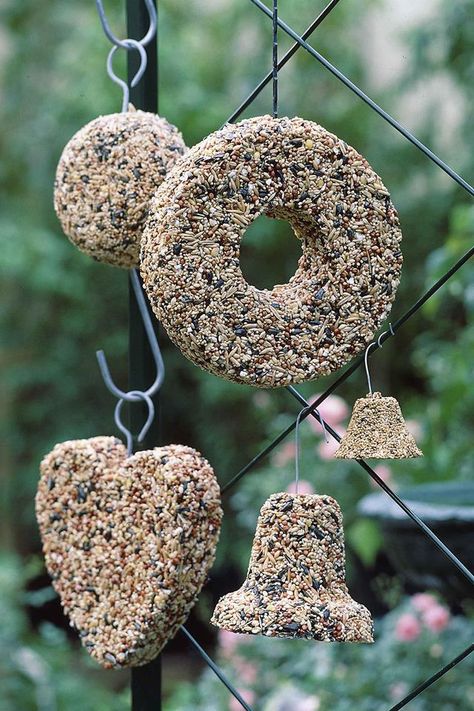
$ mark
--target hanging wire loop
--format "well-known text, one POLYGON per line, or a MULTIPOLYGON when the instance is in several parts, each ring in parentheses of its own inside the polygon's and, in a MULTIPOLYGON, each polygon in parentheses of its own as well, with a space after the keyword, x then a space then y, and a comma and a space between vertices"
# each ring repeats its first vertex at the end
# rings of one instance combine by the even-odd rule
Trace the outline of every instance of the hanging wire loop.
POLYGON ((314 414, 318 418, 322 428, 324 437, 326 444, 330 441, 328 435, 326 428, 326 424, 318 409, 314 410, 312 405, 304 407, 299 413, 296 420, 295 429, 295 493, 298 495, 300 475, 300 426, 302 419, 306 419, 309 414, 314 414))
POLYGON ((395 335, 395 332, 391 323, 389 323, 389 329, 381 334, 377 339, 377 341, 371 342, 367 347, 365 351, 364 358, 364 363, 368 386, 369 394, 371 395, 373 394, 371 378, 368 365, 368 359, 369 353, 371 348, 375 347, 382 348, 383 346, 383 342, 388 338, 395 335))
POLYGON ((384 347, 383 346, 383 342, 389 338, 391 336, 395 336, 395 332, 391 322, 389 322, 388 326, 389 326, 388 330, 383 332, 377 339, 377 346, 380 348, 384 347))
MULTIPOLYGON (((111 80, 122 88, 123 95, 122 102, 122 112, 126 112, 128 110, 130 94, 128 83, 115 74, 113 67, 113 58, 116 52, 120 48, 116 45, 114 45, 109 52, 106 65, 108 75, 111 80)), ((127 50, 136 49, 140 55, 140 65, 138 70, 132 80, 130 84, 131 87, 135 87, 143 76, 147 66, 147 54, 142 44, 135 40, 129 39, 126 42, 127 50)))
POLYGON ((140 55, 140 64, 139 69, 130 83, 130 87, 135 87, 143 76, 147 66, 147 55, 145 47, 155 36, 157 29, 157 13, 153 0, 145 0, 150 22, 148 30, 144 36, 140 40, 128 38, 121 40, 113 33, 108 23, 103 6, 102 0, 96 0, 96 5, 103 30, 106 36, 113 45, 108 55, 106 65, 108 75, 112 81, 121 87, 123 95, 122 102, 122 112, 126 112, 129 106, 130 88, 128 83, 116 75, 113 69, 113 58, 116 52, 120 48, 129 51, 134 50, 138 51, 140 55))
POLYGON ((310 409, 306 407, 299 412, 297 417, 295 429, 295 494, 298 495, 299 491, 300 469, 300 425, 302 416, 310 409))
MULTIPOLYGON (((107 20, 102 0, 96 0, 96 5, 103 30, 109 41, 117 47, 129 49, 127 45, 128 39, 121 40, 113 33, 107 20)), ((150 22, 148 30, 141 40, 135 40, 144 47, 152 40, 156 33, 157 27, 157 15, 156 8, 152 0, 145 0, 145 4, 149 15, 150 22)))
MULTIPOLYGON (((144 325, 149 343, 155 363, 157 372, 155 380, 151 386, 143 394, 151 398, 158 391, 163 382, 165 374, 165 369, 162 356, 154 330, 141 285, 136 271, 134 268, 131 272, 131 281, 137 302, 144 325)), ((137 396, 135 391, 126 392, 117 387, 113 381, 104 351, 100 349, 96 354, 102 376, 107 389, 116 397, 130 402, 134 402, 142 398, 137 396)))
POLYGON ((155 412, 152 397, 157 393, 163 382, 165 375, 165 369, 162 356, 148 309, 142 287, 136 270, 132 269, 130 273, 131 281, 134 292, 156 367, 156 376, 154 381, 146 391, 133 390, 125 391, 119 388, 113 381, 104 351, 102 350, 96 352, 98 362, 103 381, 107 388, 119 401, 116 406, 114 418, 118 428, 127 438, 127 443, 130 453, 133 436, 121 421, 121 412, 124 402, 133 402, 144 401, 148 407, 148 417, 137 438, 138 442, 142 441, 153 421, 155 412))
MULTIPOLYGON (((137 442, 142 442, 153 422, 155 414, 155 408, 152 399, 144 392, 136 390, 134 391, 130 391, 126 394, 130 396, 134 395, 137 400, 143 400, 146 404, 148 408, 148 413, 147 418, 141 430, 136 438, 137 442)), ((114 412, 114 420, 117 427, 126 437, 127 451, 130 456, 133 450, 133 435, 129 429, 124 425, 121 419, 121 413, 123 405, 126 401, 125 399, 120 399, 117 403, 114 412)))
POLYGON ((377 342, 373 341, 367 347, 365 351, 364 358, 364 363, 367 380, 369 394, 371 395, 373 394, 371 378, 368 365, 368 359, 369 353, 371 348, 377 346, 377 342))

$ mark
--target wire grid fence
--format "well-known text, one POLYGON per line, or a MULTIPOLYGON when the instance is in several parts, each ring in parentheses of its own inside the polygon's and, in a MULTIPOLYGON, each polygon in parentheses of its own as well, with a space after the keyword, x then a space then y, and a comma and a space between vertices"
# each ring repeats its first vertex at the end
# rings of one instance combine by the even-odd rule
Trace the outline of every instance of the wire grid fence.
MULTIPOLYGON (((277 0, 273 0, 273 8, 269 8, 260 0, 249 0, 273 22, 273 67, 234 112, 229 117, 228 122, 235 122, 269 83, 273 81, 273 115, 278 116, 278 73, 295 54, 298 50, 303 49, 331 73, 442 170, 470 195, 474 197, 474 188, 441 159, 365 93, 306 41, 338 4, 341 0, 331 0, 304 32, 300 35, 279 17, 277 0), (278 30, 282 30, 293 39, 295 44, 278 60, 278 30)), ((304 408, 295 420, 238 472, 222 489, 223 494, 227 493, 246 475, 251 471, 296 428, 298 421, 311 416, 316 419, 326 432, 339 442, 341 437, 328 423, 323 421, 318 412, 319 405, 358 369, 364 363, 364 357, 359 357, 310 405, 296 388, 289 386, 285 390, 304 408)), ((378 475, 363 459, 356 461, 369 475, 423 532, 432 543, 470 583, 474 585, 474 575, 436 535, 378 475)), ((383 345, 386 340, 395 336, 398 331, 474 254, 474 245, 439 279, 385 332, 371 348, 370 355, 383 345)), ((472 643, 447 664, 436 672, 387 711, 398 711, 433 684, 474 650, 472 643)), ((246 711, 253 711, 233 684, 215 663, 184 625, 182 631, 197 652, 246 711)), ((141 697, 149 699, 150 705, 140 705, 140 709, 160 709, 161 698, 150 693, 152 685, 141 697)), ((137 675, 136 680, 146 683, 152 680, 144 667, 142 672, 137 675)), ((154 689, 160 695, 159 685, 154 689)), ((134 686, 132 673, 132 697, 134 686)))

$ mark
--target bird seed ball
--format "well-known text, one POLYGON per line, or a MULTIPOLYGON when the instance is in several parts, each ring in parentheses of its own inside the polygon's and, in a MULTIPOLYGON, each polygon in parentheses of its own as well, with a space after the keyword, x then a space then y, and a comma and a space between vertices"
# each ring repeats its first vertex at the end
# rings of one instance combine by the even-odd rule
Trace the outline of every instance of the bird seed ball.
POLYGON ((186 150, 181 134, 176 127, 157 115, 141 111, 131 110, 126 113, 118 113, 98 117, 79 130, 64 148, 57 168, 54 192, 54 206, 63 230, 70 240, 83 252, 98 261, 125 268, 135 267, 138 263, 140 240, 150 200, 169 170, 186 150))

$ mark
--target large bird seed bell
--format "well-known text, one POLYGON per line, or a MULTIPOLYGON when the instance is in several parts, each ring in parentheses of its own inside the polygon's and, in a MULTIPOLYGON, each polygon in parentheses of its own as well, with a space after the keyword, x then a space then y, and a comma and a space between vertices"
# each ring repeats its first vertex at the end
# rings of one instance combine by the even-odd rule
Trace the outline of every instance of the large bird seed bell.
POLYGON ((259 518, 246 580, 240 589, 221 598, 216 607, 211 622, 220 628, 234 632, 288 638, 306 638, 321 641, 360 642, 373 642, 373 624, 369 611, 350 597, 345 580, 345 557, 341 510, 337 502, 329 496, 278 493, 271 496, 262 507, 259 518))
POLYGON ((340 447, 335 454, 335 458, 346 459, 362 459, 366 458, 393 459, 413 458, 423 456, 415 441, 414 437, 409 433, 398 402, 394 397, 383 397, 378 391, 358 399, 355 403, 347 431, 341 441, 340 447))

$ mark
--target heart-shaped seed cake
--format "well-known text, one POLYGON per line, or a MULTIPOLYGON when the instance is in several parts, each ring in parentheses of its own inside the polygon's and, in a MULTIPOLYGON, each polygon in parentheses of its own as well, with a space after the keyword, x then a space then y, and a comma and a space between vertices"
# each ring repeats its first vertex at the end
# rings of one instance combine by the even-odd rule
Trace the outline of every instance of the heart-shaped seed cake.
POLYGON ((78 630, 83 645, 100 664, 107 668, 138 666, 151 661, 184 622, 204 583, 214 559, 222 515, 219 486, 211 466, 195 449, 179 445, 170 445, 128 456, 124 445, 115 437, 96 437, 90 439, 71 441, 56 445, 41 463, 41 477, 36 498, 36 510, 47 568, 71 625, 78 630))

